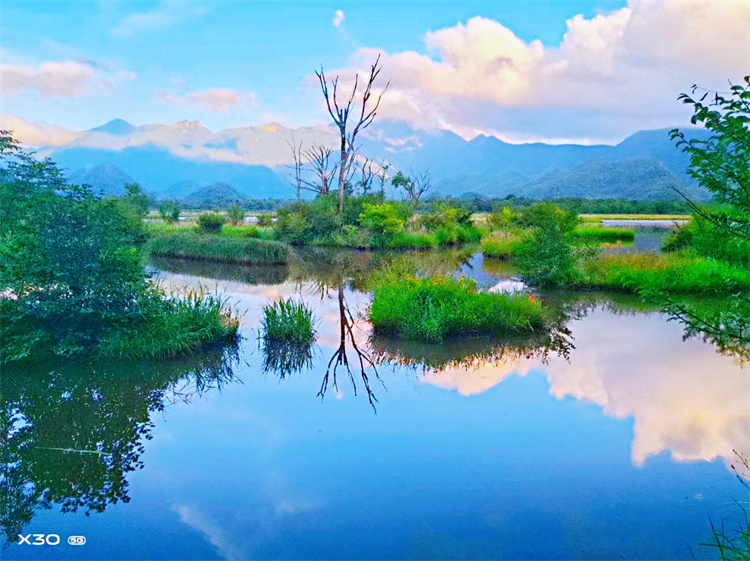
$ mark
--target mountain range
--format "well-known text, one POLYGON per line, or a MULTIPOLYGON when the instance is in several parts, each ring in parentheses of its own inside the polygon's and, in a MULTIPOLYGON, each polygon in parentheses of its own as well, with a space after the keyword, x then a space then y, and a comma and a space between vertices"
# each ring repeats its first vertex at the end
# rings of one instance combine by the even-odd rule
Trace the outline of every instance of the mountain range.
MULTIPOLYGON (((688 158, 669 141, 668 129, 639 131, 616 145, 556 145, 540 143, 514 144, 483 134, 468 141, 449 131, 420 131, 401 123, 380 122, 363 131, 359 153, 377 162, 389 164, 388 173, 430 170, 433 186, 430 194, 459 196, 469 192, 491 197, 507 196, 552 197, 574 196, 588 198, 618 197, 636 199, 666 199, 675 197, 672 187, 686 188, 695 197, 705 196, 704 192, 692 186, 687 174, 688 158)), ((127 182, 139 182, 145 190, 163 198, 184 198, 203 186, 219 182, 228 184, 244 197, 285 199, 294 197, 294 192, 289 177, 292 158, 290 143, 302 144, 303 148, 318 144, 336 146, 337 131, 326 126, 291 129, 277 124, 212 131, 195 121, 183 121, 170 125, 135 125, 116 119, 96 128, 79 132, 68 144, 39 148, 38 153, 50 157, 67 170, 72 181, 89 184, 107 194, 117 194, 127 182)), ((690 129, 690 135, 706 137, 702 129, 690 129)))

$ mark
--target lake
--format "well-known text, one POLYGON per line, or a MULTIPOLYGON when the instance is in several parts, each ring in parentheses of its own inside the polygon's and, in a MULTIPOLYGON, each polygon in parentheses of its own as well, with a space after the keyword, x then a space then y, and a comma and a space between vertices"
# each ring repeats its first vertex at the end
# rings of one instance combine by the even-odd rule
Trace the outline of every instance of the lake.
MULTIPOLYGON (((2 559, 573 559, 641 559, 716 558, 716 550, 700 545, 711 538, 710 521, 738 523, 749 495, 734 450, 747 455, 750 441, 749 370, 697 338, 683 340, 683 328, 632 296, 585 293, 542 293, 564 311, 564 320, 550 337, 501 341, 471 337, 437 346, 375 338, 363 316, 370 299, 365 280, 398 256, 313 250, 298 255, 289 266, 253 268, 161 259, 150 263, 166 288, 199 287, 222 292, 242 315, 242 341, 237 351, 214 349, 172 360, 87 364, 45 364, 19 373, 6 368, 3 395, 8 444, 3 451, 5 541, 32 534, 59 535, 60 545, 3 544, 2 559), (317 319, 318 341, 311 354, 291 363, 259 342, 260 309, 277 296, 295 296, 311 304, 317 319), (68 536, 85 536, 85 546, 67 545, 68 536)), ((423 271, 465 274, 487 290, 517 290, 522 285, 508 263, 483 261, 482 255, 447 251, 414 255, 423 271)))

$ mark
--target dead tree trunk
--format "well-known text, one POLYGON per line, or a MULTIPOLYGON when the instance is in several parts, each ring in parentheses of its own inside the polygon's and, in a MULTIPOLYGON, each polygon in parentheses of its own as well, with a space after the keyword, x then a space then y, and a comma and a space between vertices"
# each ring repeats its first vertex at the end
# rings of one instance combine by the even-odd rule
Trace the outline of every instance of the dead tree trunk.
POLYGON ((335 77, 333 81, 329 82, 324 73, 323 68, 316 72, 329 112, 340 133, 340 155, 338 185, 339 195, 339 211, 343 212, 345 192, 346 177, 350 161, 355 150, 356 137, 360 131, 368 127, 374 119, 381 100, 390 83, 387 83, 375 100, 373 106, 371 102, 373 85, 381 70, 379 64, 380 54, 372 66, 361 100, 361 110, 356 123, 349 133, 347 130, 348 119, 359 87, 359 74, 355 75, 354 84, 350 95, 344 104, 339 105, 338 95, 338 86, 339 76, 335 77))

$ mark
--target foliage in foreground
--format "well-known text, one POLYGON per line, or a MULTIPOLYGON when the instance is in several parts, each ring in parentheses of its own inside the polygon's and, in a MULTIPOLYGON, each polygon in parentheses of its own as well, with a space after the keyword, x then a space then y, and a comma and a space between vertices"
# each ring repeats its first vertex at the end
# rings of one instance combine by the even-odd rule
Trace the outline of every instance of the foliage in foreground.
POLYGON ((543 328, 547 320, 541 302, 526 294, 513 294, 480 293, 473 282, 464 278, 457 280, 447 277, 433 277, 425 279, 408 277, 401 280, 386 282, 374 287, 372 305, 369 312, 369 319, 378 333, 394 335, 406 339, 429 341, 443 341, 447 336, 470 333, 495 335, 532 331, 543 328))
POLYGON ((278 242, 247 237, 230 237, 210 235, 205 235, 189 232, 156 236, 148 242, 148 249, 151 254, 159 256, 244 264, 282 264, 287 262, 289 251, 286 245, 278 242))
POLYGON ((290 373, 298 372, 311 364, 313 345, 317 337, 313 312, 304 302, 281 298, 264 307, 261 322, 261 331, 262 351, 264 359, 264 371, 275 371, 282 377, 290 373))
POLYGON ((147 210, 139 187, 130 185, 125 197, 105 199, 95 196, 88 188, 69 185, 58 168, 50 160, 38 161, 24 152, 7 132, 0 133, 0 153, 3 165, 0 173, 0 363, 39 358, 49 354, 67 356, 91 353, 103 356, 153 356, 193 350, 200 344, 235 336, 237 324, 221 302, 198 295, 180 301, 168 297, 150 282, 141 263, 141 250, 145 236, 140 224, 147 210), (155 334, 164 337, 161 341, 154 340, 155 334))

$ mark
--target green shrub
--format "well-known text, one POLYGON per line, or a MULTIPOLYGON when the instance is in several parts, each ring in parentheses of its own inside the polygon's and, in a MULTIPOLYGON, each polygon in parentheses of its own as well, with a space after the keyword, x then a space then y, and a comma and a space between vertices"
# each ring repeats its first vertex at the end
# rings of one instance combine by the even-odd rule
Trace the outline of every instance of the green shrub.
POLYGON ((574 213, 563 211, 551 203, 541 203, 527 210, 522 216, 522 222, 531 228, 531 234, 524 238, 517 250, 517 261, 524 277, 530 282, 547 286, 563 286, 577 281, 579 276, 576 267, 580 256, 573 248, 573 234, 578 224, 578 217, 574 213))
POLYGON ((386 203, 377 205, 363 204, 363 213, 358 217, 361 224, 372 236, 372 242, 374 247, 387 247, 389 242, 396 234, 404 229, 404 221, 398 214, 396 206, 391 203, 386 203))
POLYGON ((675 226, 665 238, 662 247, 662 251, 669 252, 679 251, 688 249, 692 241, 692 224, 689 222, 685 224, 675 226))
POLYGON ((332 195, 319 197, 309 202, 296 201, 277 210, 277 219, 275 226, 279 239, 294 245, 306 245, 315 242, 323 245, 332 243, 332 239, 340 230, 343 224, 341 216, 338 211, 338 202, 336 197, 332 195))
POLYGON ((234 204, 229 206, 227 210, 227 216, 230 222, 237 225, 243 222, 245 217, 245 211, 238 205, 234 204))
POLYGON ((256 215, 258 220, 257 225, 261 227, 269 227, 273 225, 273 216, 269 213, 264 213, 256 215))
POLYGON ((721 260, 738 267, 750 269, 750 240, 735 236, 729 236, 726 232, 710 222, 698 216, 690 223, 690 239, 687 246, 695 253, 700 256, 721 260))
POLYGON ((487 217, 487 221, 490 227, 496 229, 509 227, 517 222, 520 215, 514 212, 509 206, 506 205, 494 211, 487 217))
POLYGON ((161 256, 214 261, 232 263, 255 264, 271 264, 286 263, 288 259, 288 246, 278 242, 245 237, 223 237, 211 235, 203 235, 189 232, 154 237, 148 244, 148 248, 151 254, 161 256))
POLYGON ((437 246, 437 241, 436 236, 429 232, 418 232, 407 230, 402 230, 393 235, 388 241, 388 249, 427 249, 437 246))
POLYGON ((290 298, 286 299, 281 298, 264 307, 261 322, 261 327, 264 339, 278 341, 295 345, 310 345, 315 342, 316 334, 312 310, 303 302, 298 302, 290 298))
POLYGON ((158 211, 161 217, 166 223, 171 224, 178 222, 180 215, 180 205, 176 201, 169 200, 158 203, 158 211))
POLYGON ((224 223, 224 217, 216 213, 204 213, 199 216, 198 223, 199 230, 204 233, 216 234, 221 233, 224 223))
POLYGON ((481 334, 498 335, 516 332, 528 332, 543 328, 547 321, 545 312, 540 302, 526 294, 502 294, 477 292, 474 282, 463 278, 459 281, 449 277, 433 277, 425 279, 407 277, 402 279, 383 283, 374 287, 372 305, 369 312, 369 318, 377 332, 393 335, 406 339, 429 341, 441 341, 452 335, 465 334, 481 334))

